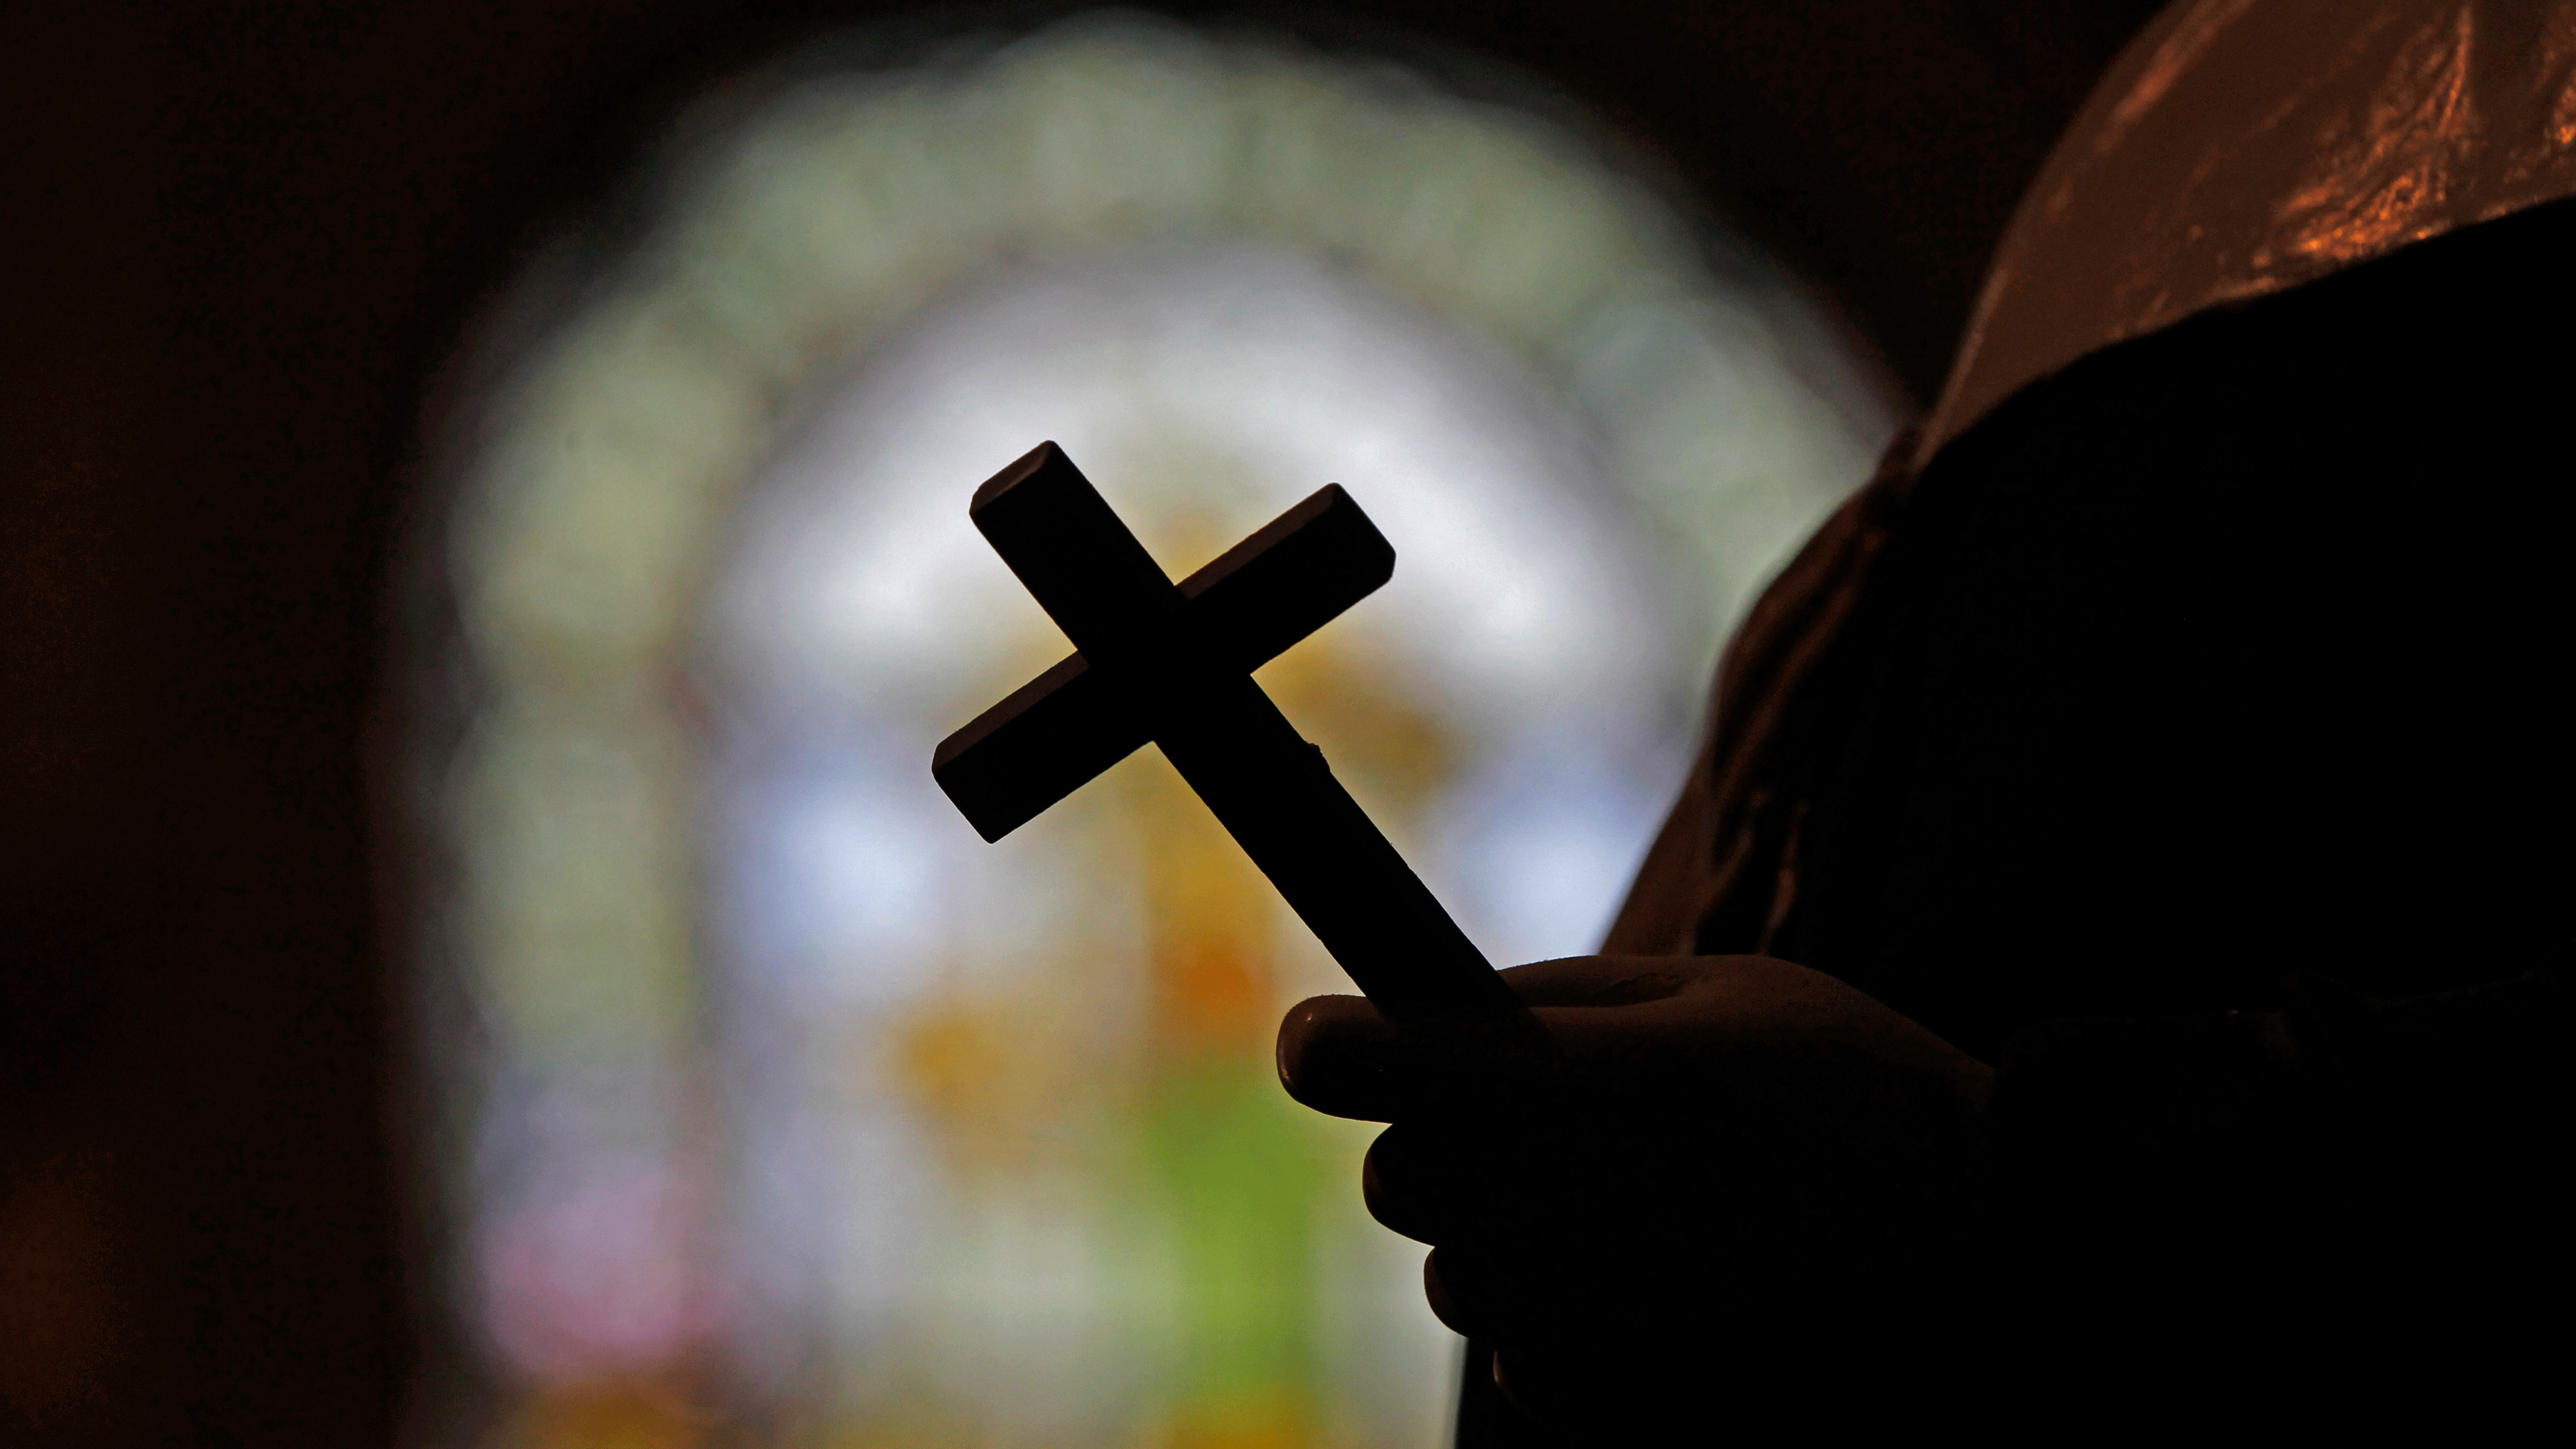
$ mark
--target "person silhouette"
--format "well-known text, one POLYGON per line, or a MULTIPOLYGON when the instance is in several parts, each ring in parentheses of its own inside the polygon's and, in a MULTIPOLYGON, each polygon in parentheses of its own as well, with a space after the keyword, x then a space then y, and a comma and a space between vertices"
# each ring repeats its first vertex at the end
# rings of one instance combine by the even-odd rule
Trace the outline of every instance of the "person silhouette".
POLYGON ((2508 1411, 2539 1342, 2518 1327, 2563 1284, 2566 996, 2576 717, 2556 676, 2576 639, 2563 421, 2576 313, 2576 5, 2197 0, 2164 13, 2114 66, 2016 215, 1940 403, 1765 593, 1722 662, 1707 745, 1600 954, 1503 972, 1548 1039, 1457 1037, 1391 1023, 1359 997, 1316 997, 1290 1010, 1277 1040, 1283 1086, 1317 1111, 1390 1123, 1366 1156, 1361 1188, 1380 1222, 1429 1245, 1428 1299, 1536 1433, 1559 1442, 1696 1442, 1764 1423, 1999 1421, 2076 1409, 2094 1427, 2260 1391, 2320 1422, 2382 1408, 2412 1385, 2448 1395, 2451 1422, 2508 1411))

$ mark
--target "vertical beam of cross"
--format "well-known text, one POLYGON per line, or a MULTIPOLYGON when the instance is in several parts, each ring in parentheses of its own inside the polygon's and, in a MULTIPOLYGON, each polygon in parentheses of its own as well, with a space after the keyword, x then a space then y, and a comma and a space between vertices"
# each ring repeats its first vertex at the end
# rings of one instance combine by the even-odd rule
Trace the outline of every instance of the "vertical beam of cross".
POLYGON ((1420 1021, 1517 1011, 1517 998, 1255 680, 1249 670, 1290 641, 1276 638, 1278 619, 1322 621, 1383 579, 1383 571, 1352 593, 1352 578, 1292 564, 1350 558, 1355 524, 1392 565, 1392 552, 1339 489, 1327 490, 1211 566, 1233 590, 1178 588, 1060 449, 1048 442, 1003 470, 975 493, 972 521, 1079 650, 1079 666, 1070 660, 943 742, 933 768, 942 786, 991 839, 1059 797, 1072 770, 1105 768, 1126 750, 1097 759, 1131 734, 1152 740, 1368 997, 1393 1019, 1420 1021), (1053 711, 1077 743, 1033 764, 1050 742, 1024 725, 1081 679, 1085 706, 1053 711), (1270 636, 1251 642, 1248 620, 1267 621, 1270 636), (1304 532, 1328 521, 1341 533, 1304 532))

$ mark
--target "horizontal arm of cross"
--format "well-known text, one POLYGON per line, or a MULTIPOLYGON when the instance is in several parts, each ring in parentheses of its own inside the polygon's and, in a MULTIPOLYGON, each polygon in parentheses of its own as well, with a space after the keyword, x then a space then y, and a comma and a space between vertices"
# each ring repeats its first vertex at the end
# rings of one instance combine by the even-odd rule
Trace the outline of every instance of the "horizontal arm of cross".
POLYGON ((1176 587, 1087 480, 1050 442, 985 483, 970 510, 975 525, 1081 652, 941 745, 933 774, 988 841, 997 838, 1149 738, 1365 993, 1394 1019, 1513 1021, 1537 1031, 1501 978, 1252 677, 1250 670, 1386 581, 1394 553, 1341 490, 1328 487, 1192 578, 1198 588, 1176 587))
MULTIPOLYGON (((1382 586, 1392 575, 1395 551, 1342 487, 1330 485, 1300 503, 1177 585, 1194 636, 1206 644, 1214 668, 1247 675, 1382 586)), ((1115 687, 1077 651, 947 737, 934 753, 933 776, 985 841, 997 841, 1150 741, 1151 726, 1129 691, 1115 687)))

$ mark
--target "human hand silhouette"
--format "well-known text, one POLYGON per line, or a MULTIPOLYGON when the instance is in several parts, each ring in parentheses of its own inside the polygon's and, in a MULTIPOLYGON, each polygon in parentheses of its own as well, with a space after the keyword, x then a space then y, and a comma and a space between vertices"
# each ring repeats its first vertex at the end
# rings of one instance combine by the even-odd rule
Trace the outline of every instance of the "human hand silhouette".
POLYGON ((1764 957, 1584 957, 1536 963, 1502 972, 1546 1033, 1401 1031, 1360 997, 1314 997, 1289 1011, 1277 1040, 1280 1078, 1292 1097, 1320 1112, 1392 1124, 1366 1155, 1362 1189, 1371 1214, 1392 1229, 1433 1246, 1424 1277, 1433 1312, 1456 1331, 1498 1347, 1496 1379, 1541 1420, 1632 1433, 1669 1426, 1696 1399, 1763 1388, 1738 1382, 1789 1352, 1830 1356, 1851 1334, 1938 1334, 1975 1211, 1982 1115, 1994 1072, 1887 1006, 1820 972, 1764 957))

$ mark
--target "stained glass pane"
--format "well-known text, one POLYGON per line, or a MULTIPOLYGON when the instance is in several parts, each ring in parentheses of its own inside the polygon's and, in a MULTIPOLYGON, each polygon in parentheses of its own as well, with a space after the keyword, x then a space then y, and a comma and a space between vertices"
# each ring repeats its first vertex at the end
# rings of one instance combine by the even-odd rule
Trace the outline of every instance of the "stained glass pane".
POLYGON ((1398 546, 1396 581, 1259 676, 1496 960, 1579 953, 1598 935, 1680 773, 1718 631, 1786 548, 1859 477, 1889 425, 1871 390, 1791 289, 1725 238, 1691 232, 1620 168, 1526 113, 1463 101, 1389 67, 1129 22, 1081 22, 969 58, 870 73, 810 66, 684 128, 625 241, 578 278, 531 280, 533 327, 497 343, 449 540, 467 701, 462 740, 428 739, 449 783, 436 813, 458 869, 431 961, 467 1006, 440 1030, 457 1319, 492 1401, 474 1420, 516 1442, 690 1442, 711 1434, 801 1443, 1430 1445, 1441 1437, 1454 1343, 1420 1304, 1418 1249, 1366 1221, 1354 1185, 1368 1129, 1295 1109, 1270 1079, 1268 1036, 1290 1000, 1348 985, 1159 757, 1146 749, 995 847, 980 843, 928 780, 931 745, 1068 648, 965 520, 973 485, 1044 437, 1061 441, 1177 578, 1326 481, 1345 484, 1398 546))

